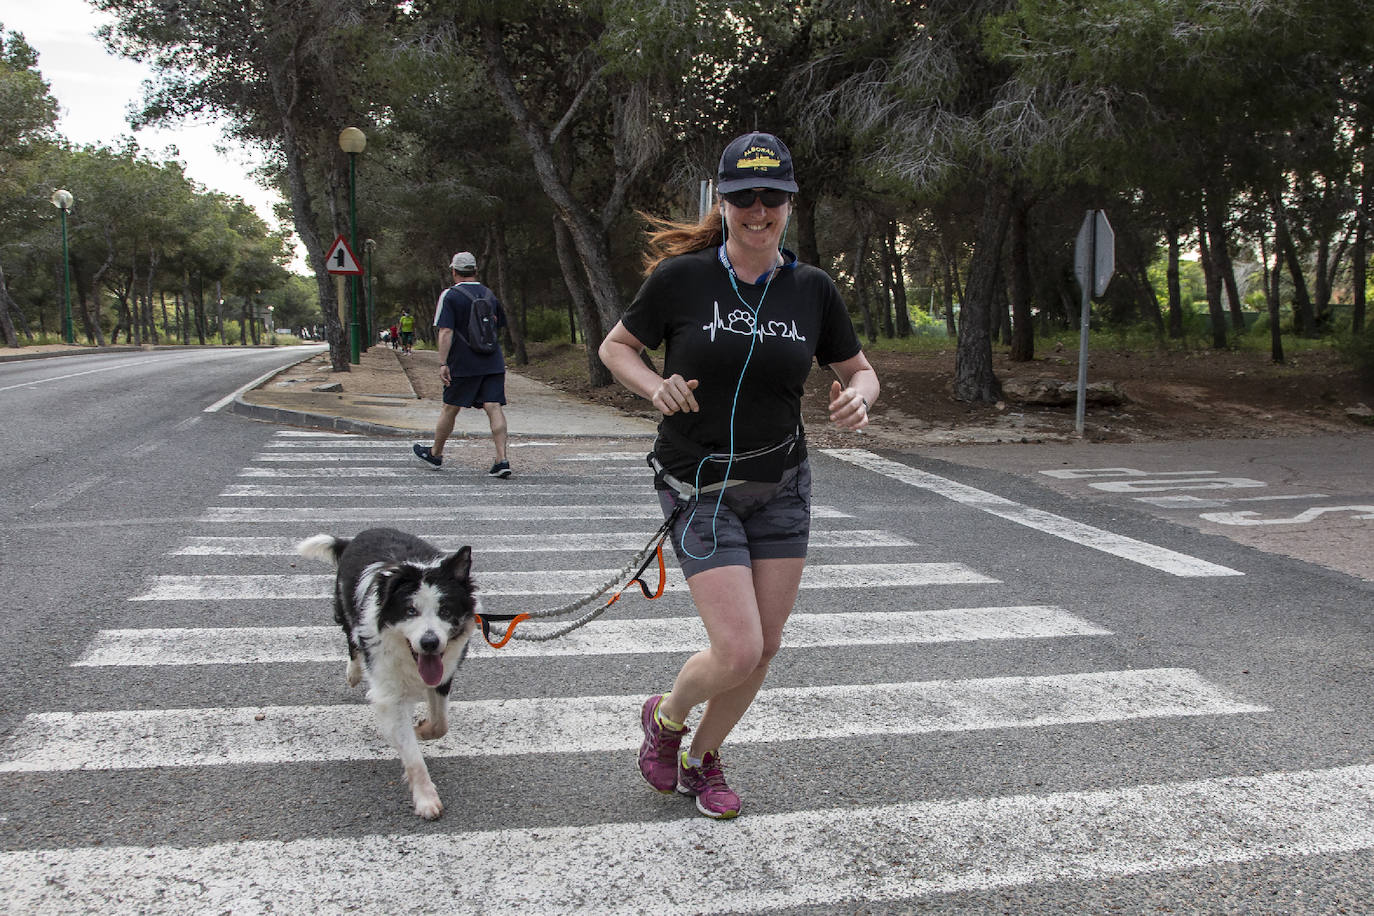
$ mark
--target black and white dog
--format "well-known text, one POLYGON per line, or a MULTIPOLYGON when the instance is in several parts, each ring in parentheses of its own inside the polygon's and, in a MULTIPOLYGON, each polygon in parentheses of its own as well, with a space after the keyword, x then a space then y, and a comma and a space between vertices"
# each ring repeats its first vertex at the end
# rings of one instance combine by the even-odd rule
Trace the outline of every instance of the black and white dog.
POLYGON ((364 680, 380 732, 399 753, 412 794, 415 813, 429 820, 439 817, 444 807, 431 779, 417 739, 434 740, 447 733, 447 705, 452 679, 465 654, 481 608, 471 577, 471 549, 467 545, 448 555, 420 538, 394 529, 372 528, 348 540, 320 533, 297 544, 297 553, 337 566, 334 606, 335 618, 347 635, 349 655, 347 681, 350 687, 364 680), (417 725, 411 725, 414 706, 424 700, 429 714, 417 725))

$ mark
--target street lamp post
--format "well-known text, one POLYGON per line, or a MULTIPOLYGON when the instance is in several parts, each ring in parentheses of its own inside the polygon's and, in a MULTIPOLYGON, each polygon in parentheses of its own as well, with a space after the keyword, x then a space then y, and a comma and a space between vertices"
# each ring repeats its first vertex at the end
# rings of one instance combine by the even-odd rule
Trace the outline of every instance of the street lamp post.
POLYGON ((376 343, 378 331, 373 285, 372 254, 376 247, 376 241, 370 238, 364 241, 366 280, 366 303, 367 325, 369 344, 376 343))
MULTIPOLYGON (((350 244, 353 250, 357 250, 356 204, 356 155, 364 151, 366 144, 366 136, 359 128, 349 127, 341 131, 339 137, 339 146, 349 157, 350 244)), ((358 292, 356 283, 350 276, 351 302, 350 325, 350 361, 355 364, 360 363, 361 349, 361 335, 358 310, 358 292)))
POLYGON ((65 313, 63 338, 67 344, 75 344, 71 299, 67 225, 67 214, 74 201, 73 194, 63 189, 58 189, 52 194, 51 202, 59 209, 61 216, 63 254, 65 313))

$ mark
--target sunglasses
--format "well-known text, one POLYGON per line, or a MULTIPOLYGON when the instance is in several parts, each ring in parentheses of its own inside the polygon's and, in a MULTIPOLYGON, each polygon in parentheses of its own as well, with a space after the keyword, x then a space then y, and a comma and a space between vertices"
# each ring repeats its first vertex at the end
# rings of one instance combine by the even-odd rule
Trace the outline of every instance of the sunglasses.
POLYGON ((721 197, 732 205, 741 209, 751 207, 756 199, 760 200, 765 207, 772 208, 781 206, 790 199, 790 192, 778 189, 744 189, 721 194, 721 197))

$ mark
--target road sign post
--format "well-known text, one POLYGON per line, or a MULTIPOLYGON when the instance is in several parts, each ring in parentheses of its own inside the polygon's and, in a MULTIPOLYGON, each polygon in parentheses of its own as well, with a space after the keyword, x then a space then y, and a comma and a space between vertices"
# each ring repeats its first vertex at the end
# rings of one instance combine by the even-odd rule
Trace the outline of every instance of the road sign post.
POLYGON ((1103 295, 1114 271, 1114 233, 1103 210, 1089 210, 1085 215, 1076 239, 1074 272, 1082 290, 1081 305, 1080 338, 1075 434, 1081 438, 1084 433, 1091 297, 1103 295))
MULTIPOLYGON (((339 234, 326 257, 326 270, 336 278, 336 301, 339 306, 343 305, 346 295, 346 277, 362 276, 363 270, 343 234, 339 234)), ((350 362, 356 364, 360 362, 360 354, 356 320, 356 303, 355 301, 352 316, 352 323, 350 327, 350 362)))

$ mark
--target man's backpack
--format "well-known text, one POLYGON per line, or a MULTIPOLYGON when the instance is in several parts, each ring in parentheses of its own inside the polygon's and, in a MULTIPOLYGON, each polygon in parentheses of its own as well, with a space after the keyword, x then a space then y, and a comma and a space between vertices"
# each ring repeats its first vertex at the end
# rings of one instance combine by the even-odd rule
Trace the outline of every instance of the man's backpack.
POLYGON ((498 349, 498 324, 496 308, 493 302, 484 296, 473 296, 464 291, 471 303, 466 336, 454 329, 466 345, 477 354, 485 355, 493 353, 498 349))

